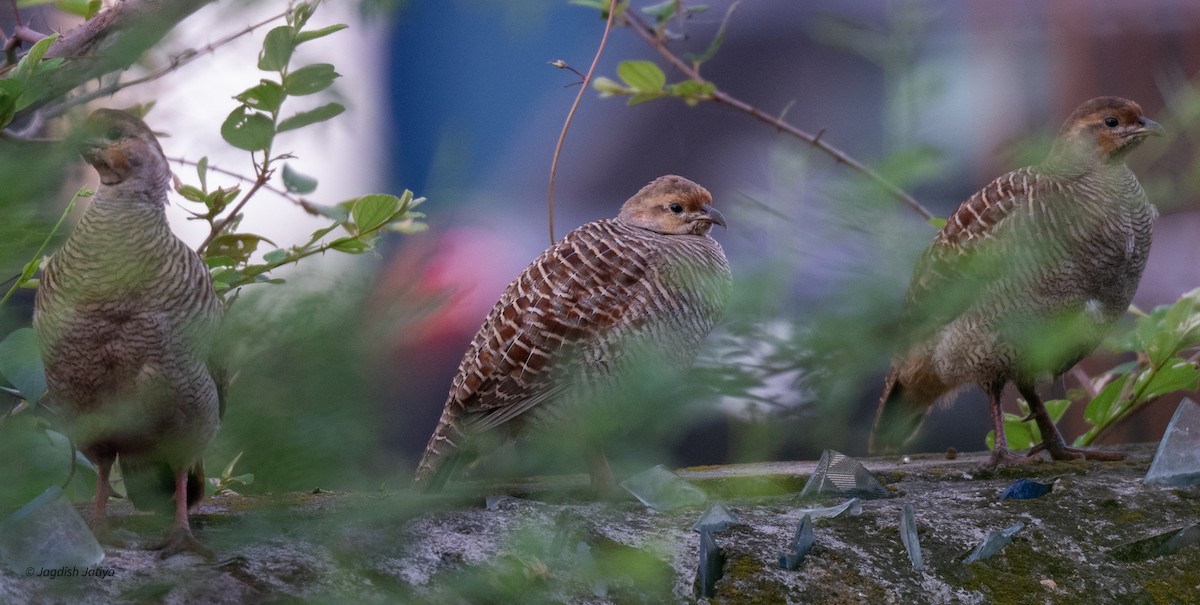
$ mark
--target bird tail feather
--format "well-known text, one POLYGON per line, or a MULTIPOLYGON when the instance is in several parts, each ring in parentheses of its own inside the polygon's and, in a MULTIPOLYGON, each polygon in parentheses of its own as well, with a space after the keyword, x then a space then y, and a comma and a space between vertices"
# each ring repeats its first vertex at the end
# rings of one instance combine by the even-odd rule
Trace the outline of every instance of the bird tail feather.
POLYGON ((885 385, 877 411, 869 440, 868 449, 873 454, 899 451, 917 432, 936 398, 924 396, 901 383, 898 369, 893 369, 886 378, 885 385))
POLYGON ((457 466, 462 456, 461 448, 467 437, 461 428, 458 416, 451 407, 447 405, 417 467, 413 481, 414 488, 421 492, 436 492, 442 488, 457 466))

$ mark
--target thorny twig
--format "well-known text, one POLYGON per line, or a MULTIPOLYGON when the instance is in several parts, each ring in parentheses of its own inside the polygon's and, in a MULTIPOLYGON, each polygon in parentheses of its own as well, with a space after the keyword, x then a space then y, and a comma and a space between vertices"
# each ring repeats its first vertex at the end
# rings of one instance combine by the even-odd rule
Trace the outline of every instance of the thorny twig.
POLYGON ((290 9, 248 26, 244 29, 226 36, 197 50, 189 49, 171 58, 168 65, 142 77, 123 82, 118 81, 102 86, 94 91, 77 96, 45 110, 46 118, 60 117, 73 107, 90 102, 99 98, 112 95, 121 90, 159 79, 198 58, 214 52, 219 48, 262 27, 287 16, 294 9, 290 9))
POLYGON ((616 10, 617 0, 610 0, 607 22, 599 45, 590 67, 584 77, 583 82, 566 118, 554 151, 550 173, 548 196, 548 223, 551 246, 555 243, 554 224, 554 189, 558 162, 568 129, 587 89, 608 39, 613 23, 616 10))
MULTIPOLYGON (((767 114, 758 108, 738 99, 719 89, 715 89, 711 96, 713 101, 725 105, 742 112, 781 131, 806 142, 832 157, 837 161, 864 175, 894 197, 928 220, 934 217, 923 205, 879 174, 839 149, 822 140, 820 135, 815 136, 780 119, 767 114)), ((701 82, 705 81, 694 67, 688 64, 673 53, 659 36, 654 33, 634 11, 625 11, 624 16, 626 24, 657 51, 665 60, 689 78, 701 82)))

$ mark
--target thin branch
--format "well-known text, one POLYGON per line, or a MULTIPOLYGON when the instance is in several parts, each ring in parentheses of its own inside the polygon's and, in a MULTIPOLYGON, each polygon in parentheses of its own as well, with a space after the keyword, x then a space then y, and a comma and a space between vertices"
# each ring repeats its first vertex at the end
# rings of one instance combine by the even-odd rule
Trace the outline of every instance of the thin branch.
POLYGON ((218 223, 213 224, 210 234, 206 238, 197 248, 197 252, 203 256, 204 252, 212 242, 238 215, 254 194, 265 186, 271 177, 272 172, 262 172, 253 182, 252 186, 241 198, 230 213, 218 223))
POLYGON ((159 79, 200 57, 213 53, 219 48, 262 27, 287 16, 293 9, 289 9, 206 45, 197 50, 187 50, 173 57, 168 65, 142 77, 123 82, 118 81, 102 86, 94 91, 77 96, 52 107, 45 112, 48 118, 61 116, 69 109, 115 93, 121 90, 159 79))
POLYGON ((1071 369, 1070 374, 1079 384, 1084 391, 1089 400, 1094 399, 1099 393, 1088 374, 1078 364, 1071 369))
POLYGON ((554 232, 554 191, 558 161, 564 144, 568 129, 587 89, 607 42, 608 37, 612 27, 616 11, 617 0, 610 0, 607 22, 599 46, 578 93, 570 109, 559 136, 554 153, 550 173, 548 199, 548 221, 550 240, 550 245, 554 244, 556 240, 554 232))
MULTIPOLYGON (((908 206, 927 220, 935 217, 923 205, 879 174, 839 149, 821 140, 820 135, 815 136, 790 124, 772 116, 753 106, 718 89, 712 93, 712 100, 742 112, 781 131, 806 142, 832 157, 839 163, 843 164, 865 176, 882 188, 890 195, 908 206)), ((676 56, 654 32, 632 11, 626 11, 624 17, 627 25, 648 43, 669 63, 689 78, 701 82, 705 81, 694 68, 676 56)))
MULTIPOLYGON (((314 206, 312 202, 295 196, 285 190, 264 183, 261 188, 293 203, 309 214, 316 216, 324 216, 314 206)), ((257 179, 248 177, 230 170, 221 168, 210 163, 207 166, 207 170, 234 178, 246 183, 256 183, 257 179)), ((198 162, 179 157, 166 157, 168 161, 190 166, 197 166, 198 162)))

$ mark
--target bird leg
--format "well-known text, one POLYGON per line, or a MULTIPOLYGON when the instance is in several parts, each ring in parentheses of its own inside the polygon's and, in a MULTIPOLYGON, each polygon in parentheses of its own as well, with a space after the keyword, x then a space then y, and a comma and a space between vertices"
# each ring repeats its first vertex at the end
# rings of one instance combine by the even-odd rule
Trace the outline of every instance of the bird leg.
POLYGON ((210 559, 214 556, 212 551, 198 542, 194 537, 190 529, 189 521, 187 487, 189 471, 187 466, 175 472, 175 493, 176 515, 174 524, 161 545, 160 558, 167 558, 175 554, 190 551, 210 559))
POLYGON ((100 458, 97 462, 97 478, 90 525, 95 533, 104 533, 108 527, 108 523, 106 506, 110 493, 109 479, 112 466, 115 461, 111 458, 100 458))
POLYGON ((1007 440, 1004 428, 1004 422, 1001 398, 1005 382, 1001 380, 993 383, 986 388, 989 398, 989 402, 994 438, 994 445, 992 453, 985 467, 996 468, 1003 466, 1025 464, 1037 461, 1036 457, 1030 456, 1021 456, 1013 453, 1008 449, 1007 440))
POLYGON ((1035 420, 1042 438, 1042 443, 1036 445, 1029 451, 1029 455, 1033 456, 1044 450, 1048 452, 1054 460, 1064 460, 1079 459, 1111 461, 1123 460, 1125 455, 1119 452, 1096 450, 1091 450, 1068 447, 1033 386, 1017 385, 1019 391, 1030 407, 1030 416, 1035 420))

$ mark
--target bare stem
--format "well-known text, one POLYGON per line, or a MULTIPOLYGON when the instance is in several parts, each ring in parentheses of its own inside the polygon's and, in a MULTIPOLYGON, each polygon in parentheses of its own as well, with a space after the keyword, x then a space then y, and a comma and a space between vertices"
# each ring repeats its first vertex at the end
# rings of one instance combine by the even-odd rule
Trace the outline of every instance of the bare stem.
MULTIPOLYGON (((865 176, 879 186, 890 195, 908 206, 927 220, 934 217, 923 205, 879 174, 839 149, 825 142, 821 137, 824 131, 815 136, 718 89, 712 93, 712 100, 717 103, 726 105, 807 143, 834 158, 836 162, 843 164, 865 176)), ((632 11, 626 11, 624 17, 628 26, 648 43, 669 63, 689 78, 697 81, 704 82, 697 70, 674 54, 658 36, 632 11)))
POLYGON ((608 37, 612 27, 616 10, 617 0, 610 0, 607 22, 599 45, 590 67, 584 77, 582 85, 570 109, 559 136, 554 153, 550 173, 548 196, 548 226, 551 246, 555 243, 556 239, 554 232, 554 192, 558 162, 564 144, 568 129, 581 102, 583 96, 586 92, 600 58, 606 45, 608 37))

